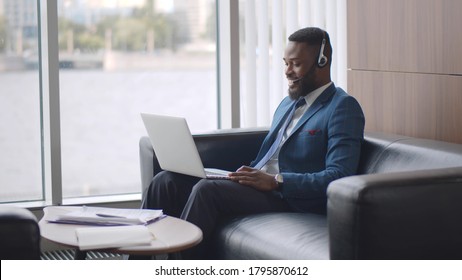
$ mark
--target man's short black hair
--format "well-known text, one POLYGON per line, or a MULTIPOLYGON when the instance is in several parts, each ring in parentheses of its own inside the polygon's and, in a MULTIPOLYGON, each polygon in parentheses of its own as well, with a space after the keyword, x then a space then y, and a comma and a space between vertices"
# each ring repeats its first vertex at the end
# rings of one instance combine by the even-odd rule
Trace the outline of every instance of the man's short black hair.
POLYGON ((329 34, 325 31, 319 28, 315 27, 307 27, 298 30, 291 34, 288 38, 289 41, 301 43, 306 43, 309 45, 321 45, 323 38, 326 38, 326 43, 324 53, 328 58, 330 64, 332 53, 332 48, 330 42, 329 34))
POLYGON ((289 41, 299 42, 301 43, 302 42, 307 43, 311 45, 316 45, 321 44, 323 38, 326 38, 326 41, 329 41, 328 34, 323 30, 319 28, 315 27, 305 27, 307 28, 300 29, 289 36, 289 41))

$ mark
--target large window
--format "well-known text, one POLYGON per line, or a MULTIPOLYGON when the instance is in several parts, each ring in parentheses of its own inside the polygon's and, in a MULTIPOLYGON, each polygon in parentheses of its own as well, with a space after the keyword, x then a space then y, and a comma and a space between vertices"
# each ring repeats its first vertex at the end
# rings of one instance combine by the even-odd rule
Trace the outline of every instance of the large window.
MULTIPOLYGON (((42 191, 53 192, 65 198, 87 196, 108 195, 140 192, 140 181, 138 147, 139 138, 146 133, 140 117, 141 112, 173 115, 186 117, 193 132, 217 129, 216 43, 216 9, 214 0, 143 0, 131 1, 71 0, 44 1, 30 0, 0 0, 0 155, 0 202, 42 200, 50 195, 42 191), (38 42, 57 35, 38 32, 39 21, 42 14, 42 28, 47 28, 43 21, 55 16, 58 32, 59 66, 59 95, 49 95, 51 99, 59 97, 58 108, 60 112, 58 129, 51 124, 51 132, 60 130, 59 138, 59 151, 50 157, 58 157, 58 169, 49 161, 52 148, 47 149, 48 103, 40 97, 39 55, 38 42), (53 185, 47 175, 48 170, 62 180, 57 186, 53 185), (57 15, 46 10, 48 5, 54 5, 57 15), (40 108, 45 108, 42 116, 40 108), (42 118, 46 128, 41 124, 42 118)), ((44 53, 44 61, 56 53, 44 53)))
POLYGON ((38 44, 37 11, 37 5, 36 1, 1 0, 0 5, 0 202, 40 200, 43 198, 42 188, 41 155, 41 143, 39 75, 37 64, 38 44))

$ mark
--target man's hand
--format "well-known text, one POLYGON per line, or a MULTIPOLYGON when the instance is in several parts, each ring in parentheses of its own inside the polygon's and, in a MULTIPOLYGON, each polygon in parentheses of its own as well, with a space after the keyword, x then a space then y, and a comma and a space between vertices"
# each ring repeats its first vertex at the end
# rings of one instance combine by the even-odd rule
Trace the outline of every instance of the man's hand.
POLYGON ((249 186, 261 191, 270 191, 274 190, 278 188, 278 184, 274 178, 274 175, 269 174, 260 170, 256 169, 246 166, 242 166, 235 172, 230 173, 229 175, 232 180, 241 184, 249 186))

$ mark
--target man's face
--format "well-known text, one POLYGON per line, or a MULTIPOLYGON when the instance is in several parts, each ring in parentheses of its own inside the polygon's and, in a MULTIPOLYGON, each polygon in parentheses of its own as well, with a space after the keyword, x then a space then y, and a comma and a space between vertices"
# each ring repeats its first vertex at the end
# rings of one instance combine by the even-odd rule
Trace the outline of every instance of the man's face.
POLYGON ((288 80, 288 92, 290 97, 295 100, 302 96, 305 96, 318 87, 316 86, 317 52, 320 50, 314 46, 311 46, 305 43, 291 42, 290 40, 284 52, 284 61, 286 66, 285 73, 288 80))

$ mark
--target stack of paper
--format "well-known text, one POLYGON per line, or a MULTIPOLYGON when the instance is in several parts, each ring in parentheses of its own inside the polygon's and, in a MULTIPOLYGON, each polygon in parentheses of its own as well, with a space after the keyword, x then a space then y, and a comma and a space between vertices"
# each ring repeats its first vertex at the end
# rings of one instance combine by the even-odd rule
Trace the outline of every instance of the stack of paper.
POLYGON ((111 226, 118 225, 146 225, 164 217, 162 210, 138 209, 122 209, 116 208, 94 207, 86 207, 84 206, 74 211, 57 216, 54 220, 49 220, 49 222, 62 223, 75 224, 111 226))
POLYGON ((146 226, 138 225, 134 226, 125 226, 103 227, 84 227, 76 229, 76 233, 80 250, 87 250, 107 248, 117 248, 127 246, 150 245, 154 237, 146 226))

